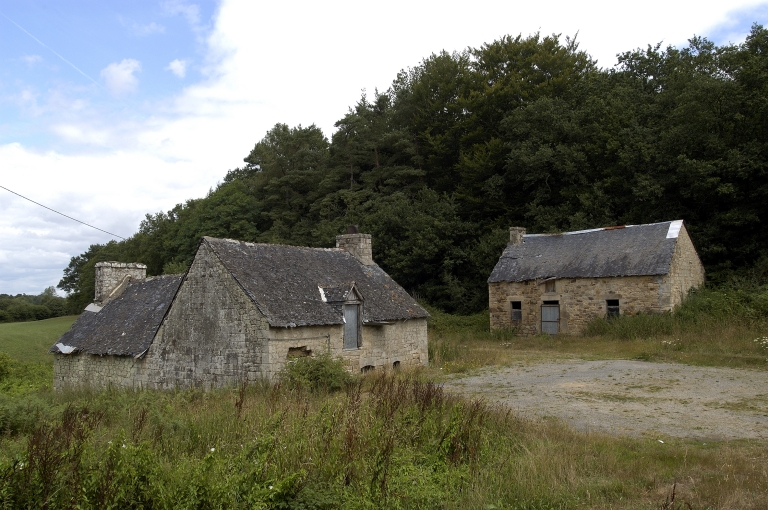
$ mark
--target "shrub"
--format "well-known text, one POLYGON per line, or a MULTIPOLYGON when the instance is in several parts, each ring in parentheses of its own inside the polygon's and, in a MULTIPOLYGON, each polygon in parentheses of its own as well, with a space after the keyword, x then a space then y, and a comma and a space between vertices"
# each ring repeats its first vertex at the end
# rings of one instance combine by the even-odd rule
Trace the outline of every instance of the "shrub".
POLYGON ((6 353, 0 352, 0 381, 2 381, 9 375, 11 368, 12 360, 10 356, 6 353))
POLYGON ((337 391, 343 388, 351 382, 352 376, 346 369, 343 362, 340 358, 333 358, 328 354, 324 353, 314 357, 303 357, 288 361, 280 374, 280 380, 290 387, 299 388, 306 388, 312 391, 337 391))
POLYGON ((31 432, 40 422, 50 418, 54 411, 50 403, 36 395, 28 395, 23 398, 13 398, 0 394, 0 433, 13 435, 31 432))
POLYGON ((691 291, 685 301, 673 311, 660 314, 650 314, 624 315, 608 320, 604 318, 597 318, 588 323, 584 331, 585 336, 610 336, 620 339, 639 339, 673 335, 688 331, 708 331, 715 324, 741 324, 747 326, 760 326, 765 324, 768 317, 768 288, 704 288, 691 291))

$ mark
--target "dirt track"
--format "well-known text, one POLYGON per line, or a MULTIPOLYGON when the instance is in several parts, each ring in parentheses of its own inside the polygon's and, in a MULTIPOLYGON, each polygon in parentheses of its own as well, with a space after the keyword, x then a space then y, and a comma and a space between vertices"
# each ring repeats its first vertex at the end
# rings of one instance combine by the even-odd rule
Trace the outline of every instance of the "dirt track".
POLYGON ((603 431, 619 435, 692 438, 717 440, 745 438, 768 440, 768 372, 763 371, 715 368, 621 360, 587 361, 570 360, 566 361, 508 367, 488 367, 470 376, 453 378, 444 384, 447 391, 482 398, 489 402, 501 403, 523 415, 553 416, 561 419, 580 430, 603 431))

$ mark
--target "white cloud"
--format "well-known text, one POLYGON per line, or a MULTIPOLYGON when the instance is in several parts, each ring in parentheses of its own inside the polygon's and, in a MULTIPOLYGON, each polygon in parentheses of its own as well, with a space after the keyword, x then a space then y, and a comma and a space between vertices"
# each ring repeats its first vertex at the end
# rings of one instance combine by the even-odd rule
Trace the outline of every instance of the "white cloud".
POLYGON ((155 34, 161 34, 165 33, 166 27, 153 21, 146 24, 142 24, 125 17, 118 15, 118 19, 121 24, 122 25, 127 28, 135 35, 139 37, 143 37, 155 34))
POLYGON ((165 32, 165 26, 152 22, 148 24, 143 24, 133 23, 131 27, 135 35, 142 36, 146 36, 151 35, 157 33, 161 34, 165 32))
POLYGON ((119 63, 111 63, 101 71, 101 76, 105 81, 110 92, 116 96, 120 96, 135 91, 138 85, 138 80, 133 73, 140 72, 141 68, 140 62, 134 59, 124 59, 119 63))
POLYGON ((165 69, 171 71, 175 75, 180 78, 184 78, 186 74, 186 70, 187 62, 184 60, 174 59, 176 60, 171 61, 165 69))
POLYGON ((43 61, 43 58, 39 55, 34 54, 36 55, 25 55, 21 57, 19 59, 24 62, 28 65, 26 66, 32 67, 36 64, 43 61))
POLYGON ((58 124, 51 127, 53 132, 68 142, 78 144, 85 144, 101 146, 107 146, 109 139, 109 132, 104 130, 86 129, 82 126, 71 124, 58 124))
POLYGON ((182 0, 167 0, 161 4, 164 11, 169 15, 180 15, 184 17, 192 28, 195 29, 199 28, 201 23, 200 13, 200 9, 198 5, 188 3, 182 0))

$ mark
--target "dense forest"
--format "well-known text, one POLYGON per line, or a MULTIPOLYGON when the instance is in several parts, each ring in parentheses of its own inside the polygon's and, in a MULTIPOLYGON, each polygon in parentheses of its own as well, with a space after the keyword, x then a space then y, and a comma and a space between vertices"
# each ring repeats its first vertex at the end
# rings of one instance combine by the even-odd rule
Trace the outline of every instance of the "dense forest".
POLYGON ((352 223, 374 237, 374 259, 409 291, 433 305, 458 314, 487 308, 487 279, 508 238, 508 226, 521 226, 534 233, 685 219, 712 282, 722 281, 768 260, 768 234, 763 224, 768 198, 768 31, 756 24, 743 44, 720 46, 695 36, 684 49, 656 45, 619 54, 617 66, 603 70, 573 39, 556 36, 506 37, 460 53, 438 53, 399 73, 386 92, 365 93, 335 125, 337 129, 329 141, 318 127, 275 125, 244 159, 244 166, 230 171, 205 198, 189 200, 166 212, 147 215, 136 234, 126 241, 93 246, 71 260, 58 287, 70 293, 71 306, 83 308, 93 297, 93 264, 104 259, 147 263, 149 274, 183 272, 189 264, 202 235, 251 241, 327 247, 352 223))

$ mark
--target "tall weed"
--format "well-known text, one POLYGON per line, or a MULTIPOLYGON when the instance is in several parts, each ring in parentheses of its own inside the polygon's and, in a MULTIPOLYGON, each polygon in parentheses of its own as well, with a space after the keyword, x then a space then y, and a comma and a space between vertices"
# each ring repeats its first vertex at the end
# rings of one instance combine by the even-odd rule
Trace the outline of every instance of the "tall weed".
POLYGON ((589 322, 584 331, 584 336, 607 336, 622 340, 643 339, 670 336, 679 336, 686 333, 707 333, 735 326, 748 329, 763 328, 768 324, 768 287, 760 287, 752 289, 742 289, 725 288, 715 289, 705 288, 691 291, 686 300, 673 311, 661 314, 648 314, 626 315, 610 319, 599 318, 589 322))

